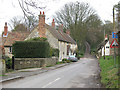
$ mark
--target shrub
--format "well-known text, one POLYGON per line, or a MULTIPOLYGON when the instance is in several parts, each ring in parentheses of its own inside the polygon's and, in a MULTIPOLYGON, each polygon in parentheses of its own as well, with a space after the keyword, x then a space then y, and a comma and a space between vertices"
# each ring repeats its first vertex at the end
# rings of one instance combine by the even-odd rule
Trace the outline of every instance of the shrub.
POLYGON ((50 49, 50 53, 49 53, 51 57, 54 56, 59 57, 59 50, 51 47, 50 49))
POLYGON ((61 60, 63 61, 62 62, 64 63, 68 60, 65 58, 61 60))
POLYGON ((38 37, 34 37, 36 38, 32 38, 25 41, 47 41, 47 38, 41 37, 42 38, 38 37))
POLYGON ((12 59, 7 56, 4 57, 4 58, 6 65, 6 67, 7 69, 11 69, 12 67, 12 59))
POLYGON ((36 41, 38 42, 34 41, 28 41, 30 42, 24 41, 18 41, 14 43, 13 46, 13 55, 18 58, 44 58, 51 57, 49 55, 50 47, 49 43, 45 41, 38 41, 40 42, 36 41))
POLYGON ((70 60, 66 60, 67 63, 70 63, 72 61, 70 60))

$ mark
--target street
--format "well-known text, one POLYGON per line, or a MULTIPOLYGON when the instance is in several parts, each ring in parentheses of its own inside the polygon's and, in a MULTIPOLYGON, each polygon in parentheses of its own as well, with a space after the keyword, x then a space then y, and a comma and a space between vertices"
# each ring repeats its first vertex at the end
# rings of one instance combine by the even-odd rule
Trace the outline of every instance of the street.
POLYGON ((99 73, 98 61, 94 58, 81 58, 79 61, 63 67, 53 70, 40 74, 32 76, 17 80, 13 81, 6 82, 2 84, 2 88, 98 88, 100 87, 99 82, 97 79, 97 76, 99 73))

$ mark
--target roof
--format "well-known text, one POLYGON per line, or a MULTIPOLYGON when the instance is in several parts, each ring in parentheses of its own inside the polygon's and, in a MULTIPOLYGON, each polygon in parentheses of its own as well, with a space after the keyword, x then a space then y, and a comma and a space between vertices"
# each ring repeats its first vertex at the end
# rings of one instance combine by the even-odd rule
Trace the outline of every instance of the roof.
POLYGON ((4 46, 12 46, 12 44, 16 41, 24 41, 26 37, 31 33, 27 31, 14 31, 12 32, 8 32, 8 36, 7 37, 3 37, 3 40, 4 46))
POLYGON ((107 41, 104 41, 98 45, 97 50, 99 50, 103 48, 105 46, 103 45, 107 45, 105 44, 110 40, 105 40, 107 41))
POLYGON ((76 44, 75 40, 73 40, 71 36, 63 32, 59 31, 52 27, 46 24, 45 23, 45 28, 47 28, 52 34, 52 35, 60 41, 68 42, 69 43, 76 44))

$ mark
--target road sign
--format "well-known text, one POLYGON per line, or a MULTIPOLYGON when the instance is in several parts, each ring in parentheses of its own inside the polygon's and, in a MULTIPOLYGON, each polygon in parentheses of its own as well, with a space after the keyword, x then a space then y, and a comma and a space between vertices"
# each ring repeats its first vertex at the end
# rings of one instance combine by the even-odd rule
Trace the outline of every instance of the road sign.
POLYGON ((116 32, 112 32, 112 38, 118 38, 118 36, 116 32))
POLYGON ((111 44, 110 47, 111 48, 118 48, 119 45, 116 39, 114 39, 111 44))

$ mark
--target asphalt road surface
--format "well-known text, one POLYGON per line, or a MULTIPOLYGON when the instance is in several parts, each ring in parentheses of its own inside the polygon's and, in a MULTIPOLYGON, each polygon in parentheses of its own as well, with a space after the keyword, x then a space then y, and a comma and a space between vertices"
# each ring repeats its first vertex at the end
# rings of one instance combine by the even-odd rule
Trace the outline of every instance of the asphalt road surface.
POLYGON ((81 58, 79 61, 63 67, 53 70, 40 74, 24 78, 19 80, 7 82, 5 83, 3 83, 2 88, 98 88, 100 87, 99 82, 97 79, 97 76, 99 73, 98 61, 94 58, 81 58))

